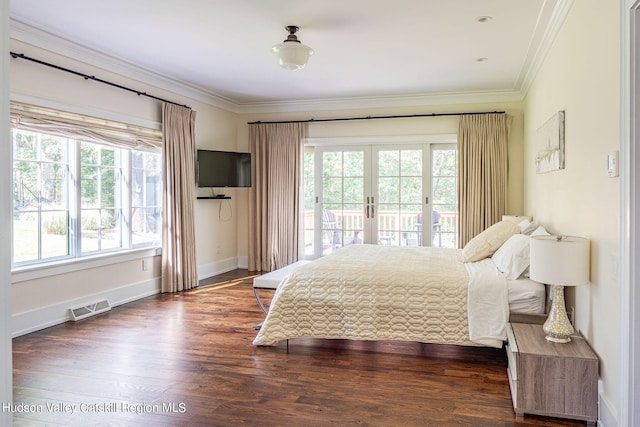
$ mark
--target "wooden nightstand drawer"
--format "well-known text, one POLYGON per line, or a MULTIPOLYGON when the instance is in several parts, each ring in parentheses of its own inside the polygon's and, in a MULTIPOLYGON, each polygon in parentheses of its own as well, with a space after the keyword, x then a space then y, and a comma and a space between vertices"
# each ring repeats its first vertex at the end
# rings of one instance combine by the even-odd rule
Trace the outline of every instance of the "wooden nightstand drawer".
POLYGON ((509 365, 508 372, 514 407, 517 417, 526 413, 583 420, 594 424, 597 420, 597 391, 598 359, 582 336, 573 337, 570 343, 563 344, 550 342, 545 339, 541 325, 523 324, 510 324, 507 333, 507 353, 509 365))
POLYGON ((507 356, 508 364, 508 368, 511 373, 511 378, 515 381, 517 381, 518 377, 517 361, 518 349, 517 344, 513 335, 513 333, 510 323, 507 327, 507 342, 505 348, 507 356))

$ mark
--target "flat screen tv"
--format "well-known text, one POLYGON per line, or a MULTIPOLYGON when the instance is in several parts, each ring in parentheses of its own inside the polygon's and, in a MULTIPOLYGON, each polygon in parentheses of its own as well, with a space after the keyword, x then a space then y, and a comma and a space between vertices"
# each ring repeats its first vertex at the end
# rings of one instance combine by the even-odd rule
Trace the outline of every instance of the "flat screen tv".
POLYGON ((251 155, 249 153, 203 150, 197 150, 197 183, 198 187, 251 187, 251 155))

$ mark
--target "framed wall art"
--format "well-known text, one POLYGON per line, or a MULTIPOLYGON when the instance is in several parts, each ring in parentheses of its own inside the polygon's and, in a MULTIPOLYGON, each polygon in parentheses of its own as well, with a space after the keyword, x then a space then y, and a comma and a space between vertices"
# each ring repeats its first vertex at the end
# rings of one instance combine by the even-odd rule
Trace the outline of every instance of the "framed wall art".
POLYGON ((540 174, 562 169, 565 167, 565 134, 564 130, 565 120, 565 111, 559 111, 539 128, 536 131, 534 136, 536 153, 535 157, 536 173, 540 174))

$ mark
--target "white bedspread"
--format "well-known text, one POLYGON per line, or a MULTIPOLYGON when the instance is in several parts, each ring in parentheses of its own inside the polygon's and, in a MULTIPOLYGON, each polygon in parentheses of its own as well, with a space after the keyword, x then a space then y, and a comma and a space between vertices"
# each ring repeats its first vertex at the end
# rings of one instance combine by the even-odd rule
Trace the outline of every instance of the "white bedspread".
POLYGON ((509 317, 509 307, 507 279, 499 272, 492 259, 488 258, 477 262, 465 264, 470 277, 468 291, 468 320, 470 341, 489 346, 497 347, 501 346, 502 341, 506 340, 506 328, 509 317))
MULTIPOLYGON (((353 245, 298 268, 280 284, 271 303, 268 315, 254 341, 254 345, 269 345, 284 339, 302 337, 335 339, 384 340, 398 340, 469 345, 501 345, 501 342, 472 342, 469 337, 468 306, 467 308, 469 277, 459 249, 394 247, 371 245, 353 245)), ((484 315, 472 315, 474 327, 488 317, 484 315)), ((489 326, 488 330, 497 330, 500 326, 489 326)), ((489 285, 483 281, 482 287, 489 285)))

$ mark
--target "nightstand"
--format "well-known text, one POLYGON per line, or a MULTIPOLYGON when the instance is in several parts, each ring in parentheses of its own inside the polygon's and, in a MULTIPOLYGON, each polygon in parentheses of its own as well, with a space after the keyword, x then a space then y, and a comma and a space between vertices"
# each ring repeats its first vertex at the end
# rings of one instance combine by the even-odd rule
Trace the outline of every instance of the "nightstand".
POLYGON ((541 325, 533 324, 511 323, 507 329, 507 340, 508 374, 514 409, 517 417, 522 417, 525 413, 587 421, 590 425, 597 422, 597 394, 598 358, 581 335, 572 336, 572 342, 563 344, 546 341, 541 325))

